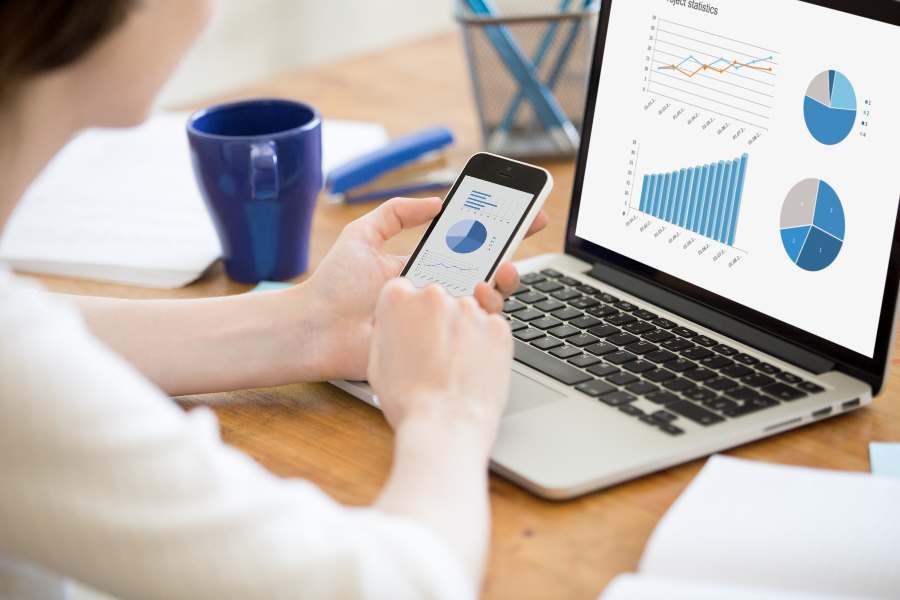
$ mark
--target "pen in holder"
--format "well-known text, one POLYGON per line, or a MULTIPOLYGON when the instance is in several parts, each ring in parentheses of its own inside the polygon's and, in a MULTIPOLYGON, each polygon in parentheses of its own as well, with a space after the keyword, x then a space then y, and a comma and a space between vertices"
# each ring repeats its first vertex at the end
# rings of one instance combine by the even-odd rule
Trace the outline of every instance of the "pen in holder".
MULTIPOLYGON (((456 19, 461 24, 476 104, 480 118, 485 148, 490 152, 519 158, 570 157, 577 152, 599 7, 599 0, 555 0, 544 10, 533 10, 527 14, 517 13, 513 9, 522 2, 485 0, 457 0, 456 19)), ((530 2, 529 7, 541 6, 540 2, 530 2)))

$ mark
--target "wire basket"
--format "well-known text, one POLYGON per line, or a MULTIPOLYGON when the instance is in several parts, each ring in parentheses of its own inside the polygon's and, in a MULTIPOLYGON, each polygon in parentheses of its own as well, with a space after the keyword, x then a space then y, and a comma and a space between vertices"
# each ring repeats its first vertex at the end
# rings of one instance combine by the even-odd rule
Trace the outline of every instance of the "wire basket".
POLYGON ((462 27, 465 47, 485 147, 488 151, 518 158, 569 157, 577 152, 600 3, 596 0, 559 0, 552 2, 521 0, 497 1, 490 3, 492 15, 476 14, 467 0, 456 2, 456 19, 462 27), (514 63, 525 67, 552 108, 554 119, 548 119, 546 107, 541 113, 534 107, 541 103, 524 91, 521 84, 522 70, 517 71, 519 79, 511 71, 509 57, 511 53, 523 60, 514 63))

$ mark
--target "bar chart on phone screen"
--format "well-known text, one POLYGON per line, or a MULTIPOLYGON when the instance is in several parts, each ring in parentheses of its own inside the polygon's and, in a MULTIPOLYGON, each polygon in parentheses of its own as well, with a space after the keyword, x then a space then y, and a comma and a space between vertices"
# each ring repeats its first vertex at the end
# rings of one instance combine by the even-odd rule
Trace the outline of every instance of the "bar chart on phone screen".
POLYGON ((671 114, 680 109, 684 111, 684 120, 694 119, 699 128, 718 130, 725 124, 730 135, 737 131, 745 138, 768 131, 773 110, 780 63, 780 52, 765 45, 731 36, 726 33, 655 16, 652 20, 644 64, 643 89, 651 98, 647 109, 659 110, 666 105, 664 113, 671 114))

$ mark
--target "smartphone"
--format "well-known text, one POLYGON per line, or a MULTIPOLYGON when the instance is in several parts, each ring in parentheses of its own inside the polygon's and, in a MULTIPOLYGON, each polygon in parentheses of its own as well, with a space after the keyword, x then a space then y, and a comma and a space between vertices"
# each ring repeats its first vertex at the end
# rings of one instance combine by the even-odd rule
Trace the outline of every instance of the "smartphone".
POLYGON ((447 194, 440 213, 432 222, 402 272, 417 288, 438 282, 453 296, 472 295, 476 284, 481 281, 490 282, 499 264, 513 255, 552 189, 552 176, 545 169, 489 153, 478 153, 471 157, 447 194))

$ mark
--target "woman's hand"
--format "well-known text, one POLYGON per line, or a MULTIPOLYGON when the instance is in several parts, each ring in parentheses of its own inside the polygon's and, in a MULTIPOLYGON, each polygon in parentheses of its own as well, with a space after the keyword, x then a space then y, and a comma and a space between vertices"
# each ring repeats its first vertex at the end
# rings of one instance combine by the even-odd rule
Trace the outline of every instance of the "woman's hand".
MULTIPOLYGON (((297 302, 295 309, 314 314, 319 321, 316 327, 316 370, 319 379, 351 379, 360 380, 365 378, 373 315, 377 298, 386 282, 400 274, 409 256, 389 254, 384 248, 385 242, 402 231, 425 224, 439 213, 441 206, 440 198, 417 199, 396 197, 346 226, 336 242, 309 281, 286 293, 295 295, 297 302)), ((504 297, 512 293, 519 285, 518 274, 513 264, 505 263, 498 268, 494 279, 496 288, 480 282, 475 291, 475 299, 487 312, 500 312, 504 297)), ((548 218, 541 212, 530 229, 529 235, 545 228, 548 218)))

